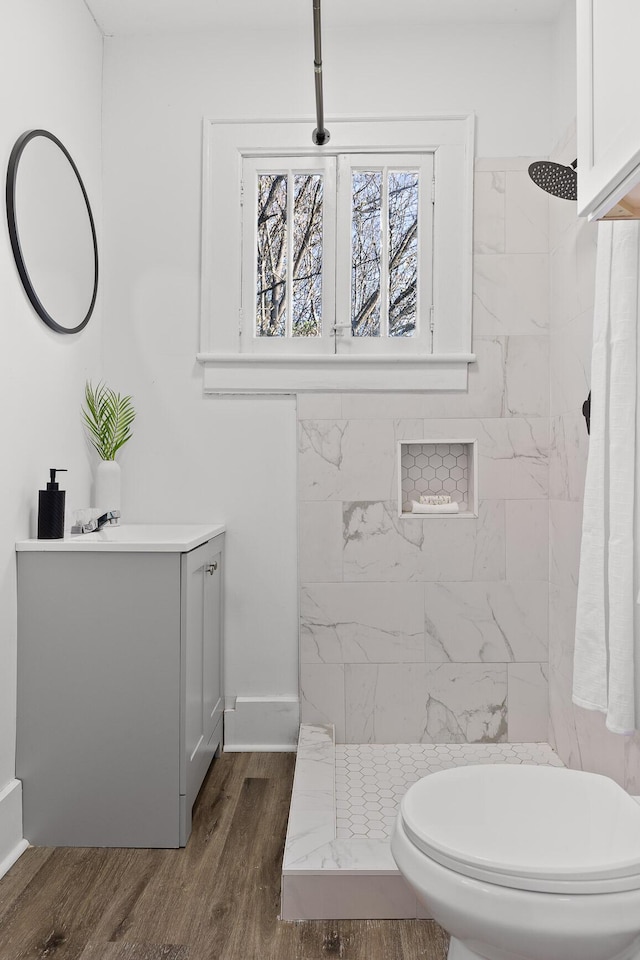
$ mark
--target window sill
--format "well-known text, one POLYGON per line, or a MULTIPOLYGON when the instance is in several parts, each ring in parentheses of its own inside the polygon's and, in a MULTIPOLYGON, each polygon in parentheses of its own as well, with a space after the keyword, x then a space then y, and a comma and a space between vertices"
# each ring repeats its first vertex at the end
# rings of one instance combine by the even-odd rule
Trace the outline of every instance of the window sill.
POLYGON ((286 355, 270 357, 251 355, 198 353, 197 359, 204 367, 204 392, 208 394, 284 394, 310 392, 407 392, 431 390, 436 391, 463 391, 467 389, 468 365, 476 360, 474 353, 417 357, 329 356, 303 356, 286 355))
POLYGON ((399 519, 410 520, 434 520, 477 519, 479 514, 469 511, 465 511, 456 513, 423 514, 408 512, 403 512, 399 514, 399 519))

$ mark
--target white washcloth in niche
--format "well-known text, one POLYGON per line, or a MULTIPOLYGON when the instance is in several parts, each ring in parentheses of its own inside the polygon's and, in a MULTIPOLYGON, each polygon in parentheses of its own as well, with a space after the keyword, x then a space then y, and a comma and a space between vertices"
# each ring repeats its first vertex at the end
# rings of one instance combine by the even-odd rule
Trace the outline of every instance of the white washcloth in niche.
POLYGON ((419 503, 415 501, 412 501, 412 512, 419 514, 455 514, 459 512, 459 505, 457 502, 453 502, 440 504, 435 504, 419 503))
POLYGON ((637 223, 599 223, 591 381, 591 431, 585 488, 576 623, 573 700, 579 706, 605 712, 608 730, 624 734, 632 732, 640 719, 640 713, 636 714, 635 647, 638 584, 636 575, 638 547, 637 516, 640 477, 636 462, 640 446, 637 440, 636 410, 637 402, 638 295, 640 242, 637 223))

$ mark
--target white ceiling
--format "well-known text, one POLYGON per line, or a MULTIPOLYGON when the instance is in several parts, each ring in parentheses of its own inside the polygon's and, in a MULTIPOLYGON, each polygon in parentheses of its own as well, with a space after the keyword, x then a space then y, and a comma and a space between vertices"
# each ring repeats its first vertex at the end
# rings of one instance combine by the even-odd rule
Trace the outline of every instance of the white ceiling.
MULTIPOLYGON (((200 31, 218 27, 259 28, 295 27, 311 21, 313 0, 84 0, 105 35, 124 35, 200 31)), ((575 0, 322 0, 322 27, 393 23, 398 26, 404 23, 470 22, 477 23, 542 23, 556 20, 564 8, 575 0)))

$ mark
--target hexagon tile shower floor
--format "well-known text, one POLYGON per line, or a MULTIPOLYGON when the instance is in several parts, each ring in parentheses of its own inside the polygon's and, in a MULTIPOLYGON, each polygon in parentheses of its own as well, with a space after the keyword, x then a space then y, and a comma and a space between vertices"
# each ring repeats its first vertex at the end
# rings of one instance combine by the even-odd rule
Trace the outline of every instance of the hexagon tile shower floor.
POLYGON ((341 839, 363 837, 382 839, 390 837, 400 801, 409 787, 419 779, 434 772, 456 766, 491 763, 528 764, 563 766, 562 762, 549 745, 542 743, 502 743, 498 744, 357 744, 335 745, 335 758, 336 838, 341 839))

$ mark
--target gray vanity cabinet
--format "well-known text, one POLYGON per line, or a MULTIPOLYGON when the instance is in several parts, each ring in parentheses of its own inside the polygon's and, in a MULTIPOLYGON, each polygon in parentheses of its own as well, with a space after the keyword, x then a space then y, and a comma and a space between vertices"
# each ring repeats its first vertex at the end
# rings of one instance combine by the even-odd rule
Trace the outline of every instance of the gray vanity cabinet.
POLYGON ((63 548, 39 549, 18 545, 18 682, 17 773, 23 784, 24 835, 34 845, 174 847, 185 845, 191 830, 191 811, 207 769, 222 744, 222 587, 224 533, 219 534, 187 551, 165 546, 87 551, 63 548))

